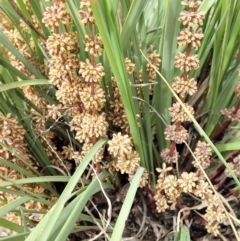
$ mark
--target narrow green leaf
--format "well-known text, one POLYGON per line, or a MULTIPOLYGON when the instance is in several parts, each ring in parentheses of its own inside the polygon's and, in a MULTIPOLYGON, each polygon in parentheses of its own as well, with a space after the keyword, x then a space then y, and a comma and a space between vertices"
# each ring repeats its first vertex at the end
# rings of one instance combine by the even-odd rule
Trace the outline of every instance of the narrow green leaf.
POLYGON ((180 233, 181 233, 180 237, 180 241, 191 241, 189 230, 190 229, 186 226, 184 224, 181 228, 180 233))
POLYGON ((31 196, 26 196, 22 197, 16 200, 11 202, 6 205, 5 205, 0 208, 0 217, 2 217, 7 213, 20 206, 20 205, 33 199, 31 196))
POLYGON ((136 29, 136 26, 139 19, 144 10, 146 5, 147 5, 148 1, 144 0, 133 0, 131 3, 131 5, 126 17, 126 19, 123 26, 120 37, 120 39, 123 51, 129 44, 130 38, 132 34, 136 29))
MULTIPOLYGON (((15 180, 14 179, 14 185, 17 184, 19 185, 24 184, 36 183, 49 182, 67 182, 71 179, 70 178, 69 176, 45 176, 43 177, 36 177, 26 178, 15 180)), ((0 187, 3 187, 12 186, 13 184, 12 182, 1 182, 0 185, 0 187)))
MULTIPOLYGON (((76 170, 70 181, 68 183, 61 195, 57 203, 50 209, 48 219, 44 218, 40 223, 41 225, 44 224, 44 232, 39 239, 39 241, 44 241, 48 240, 51 234, 52 230, 59 218, 63 209, 65 204, 71 195, 71 194, 73 190, 87 166, 92 159, 95 154, 99 149, 107 140, 108 139, 100 139, 94 146, 91 150, 86 156, 76 170)), ((33 237, 37 238, 34 233, 28 237, 26 241, 32 241, 33 239, 32 240, 33 237)))
MULTIPOLYGON (((181 1, 169 0, 164 3, 165 10, 164 8, 165 15, 163 17, 163 32, 159 46, 158 51, 160 55, 162 60, 161 67, 161 72, 171 86, 174 76, 174 62, 176 53, 177 45, 177 37, 179 32, 179 28, 180 24, 178 20, 181 7, 181 1)), ((167 123, 170 123, 169 111, 169 107, 171 106, 172 99, 172 95, 166 85, 162 82, 161 78, 157 77, 158 84, 156 86, 154 93, 154 107, 158 113, 161 113, 161 115, 167 123)), ((164 135, 165 125, 160 121, 156 121, 156 130, 158 142, 158 146, 159 150, 166 148, 169 143, 165 139, 164 135)))
POLYGON ((95 178, 90 184, 81 196, 81 197, 76 204, 76 205, 72 211, 69 215, 63 226, 57 236, 54 240, 57 241, 65 241, 73 228, 76 221, 77 221, 79 214, 80 213, 81 213, 83 209, 89 200, 89 199, 93 194, 96 189, 102 190, 101 189, 99 184, 100 183, 106 174, 104 173, 102 173, 98 175, 98 178, 95 178))
POLYGON ((128 191, 120 212, 117 219, 110 241, 118 241, 122 240, 122 236, 125 226, 126 220, 127 222, 128 216, 130 211, 136 194, 139 184, 141 177, 144 171, 144 168, 140 167, 139 167, 135 175, 134 176, 128 191))
MULTIPOLYGON (((24 228, 21 226, 17 224, 7 220, 4 218, 0 218, 0 222, 1 226, 2 227, 6 228, 18 233, 22 233, 24 232, 24 228)), ((1 237, 0 240, 2 240, 1 237)))
POLYGON ((7 38, 4 33, 0 31, 0 43, 1 43, 15 56, 16 56, 17 59, 24 64, 27 69, 39 79, 44 79, 44 76, 37 70, 34 67, 18 50, 7 38))
POLYGON ((50 85, 49 81, 44 79, 36 79, 32 80, 27 80, 16 82, 8 83, 0 86, 0 92, 5 91, 12 89, 13 89, 26 86, 39 85, 50 85))
POLYGON ((217 144, 216 147, 217 148, 219 152, 223 152, 230 151, 239 150, 240 144, 240 142, 233 142, 231 143, 217 144))
POLYGON ((28 231, 27 233, 23 233, 7 237, 1 238, 0 240, 3 241, 25 241, 26 236, 30 233, 28 231))

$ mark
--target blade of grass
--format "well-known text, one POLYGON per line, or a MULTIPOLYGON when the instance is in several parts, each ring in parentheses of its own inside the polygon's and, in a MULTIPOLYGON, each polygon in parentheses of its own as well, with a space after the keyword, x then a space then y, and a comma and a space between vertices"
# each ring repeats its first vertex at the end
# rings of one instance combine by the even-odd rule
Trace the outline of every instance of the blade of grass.
MULTIPOLYGON (((2 227, 6 228, 18 233, 22 233, 24 232, 24 228, 21 226, 17 224, 7 220, 4 218, 0 218, 0 222, 1 226, 2 227)), ((1 238, 0 240, 2 240, 1 238)))
POLYGON ((136 116, 136 111, 134 107, 131 90, 125 65, 124 60, 122 48, 117 30, 117 26, 115 22, 115 18, 112 13, 105 1, 97 1, 91 0, 90 2, 94 17, 103 42, 104 46, 110 65, 118 86, 124 106, 131 132, 137 152, 139 153, 141 160, 141 165, 145 166, 146 158, 143 151, 145 147, 141 141, 144 141, 144 137, 141 137, 138 126, 136 116))
MULTIPOLYGON (((223 61, 225 57, 226 53, 226 48, 229 35, 232 13, 233 4, 229 4, 225 1, 223 1, 221 7, 222 5, 221 14, 221 18, 226 17, 226 20, 220 28, 216 36, 216 40, 214 44, 213 53, 213 60, 212 65, 213 63, 214 68, 211 68, 210 82, 210 86, 211 90, 209 97, 212 100, 208 102, 212 103, 211 104, 211 110, 213 109, 212 107, 214 106, 216 101, 219 90, 219 88, 221 88, 222 79, 223 75, 223 61)), ((210 111, 210 115, 211 113, 213 111, 210 111)))
MULTIPOLYGON (((181 8, 181 1, 169 0, 164 2, 164 8, 165 16, 163 16, 163 32, 161 37, 161 41, 158 47, 158 52, 160 55, 162 60, 161 67, 161 72, 166 79, 171 86, 174 76, 174 58, 176 53, 177 43, 177 37, 179 32, 179 28, 180 24, 178 20, 179 15, 181 8)), ((167 123, 170 123, 169 110, 168 110, 171 105, 172 95, 166 85, 164 85, 159 77, 157 77, 157 83, 154 93, 154 107, 161 115, 167 123)), ((159 150, 161 150, 169 145, 169 142, 166 141, 163 134, 165 129, 165 124, 164 126, 162 122, 158 121, 156 123, 156 130, 158 145, 159 150)))
MULTIPOLYGON (((9 72, 18 77, 22 79, 23 80, 28 80, 29 78, 20 71, 17 69, 12 65, 6 61, 2 58, 0 56, 0 65, 9 70, 9 72)), ((3 72, 2 68, 0 72, 2 73, 3 72)))
POLYGON ((190 229, 186 226, 184 225, 181 227, 180 234, 181 232, 180 237, 180 241, 190 241, 191 240, 189 230, 190 229))
POLYGON ((34 12, 36 17, 38 20, 39 25, 41 26, 41 30, 42 30, 45 37, 46 38, 50 35, 50 31, 49 30, 42 21, 43 17, 43 13, 42 6, 41 7, 40 3, 44 3, 44 1, 38 1, 32 0, 28 0, 28 1, 31 6, 32 11, 34 12))
POLYGON ((39 79, 44 79, 44 76, 37 70, 34 67, 17 49, 16 48, 7 38, 4 33, 0 31, 0 43, 1 43, 18 59, 19 59, 19 61, 23 63, 26 68, 34 75, 39 79))
POLYGON ((98 178, 95 178, 90 184, 85 191, 81 196, 81 197, 76 204, 76 205, 72 211, 69 215, 60 231, 58 233, 57 237, 53 239, 56 241, 65 241, 73 228, 76 221, 77 221, 79 214, 80 213, 81 213, 87 203, 93 194, 96 189, 102 190, 101 189, 99 182, 100 181, 104 178, 106 177, 106 173, 102 173, 98 175, 98 178))
POLYGON ((126 221, 130 212, 130 210, 132 206, 138 187, 141 177, 144 171, 144 168, 140 167, 139 167, 136 173, 133 178, 130 186, 123 204, 122 206, 113 231, 110 241, 118 241, 122 240, 122 236, 125 226, 126 221))
POLYGON ((85 37, 86 33, 85 29, 82 24, 78 15, 78 9, 74 3, 75 2, 71 0, 67 0, 67 6, 70 14, 74 22, 76 28, 81 40, 85 41, 85 37))
POLYGON ((50 85, 49 81, 45 79, 36 79, 32 80, 28 80, 16 82, 8 83, 0 86, 0 92, 5 91, 12 89, 13 89, 25 86, 40 85, 50 85))
MULTIPOLYGON (((67 176, 46 176, 42 177, 35 177, 19 179, 14 181, 14 185, 17 184, 21 185, 22 184, 38 183, 47 182, 67 182, 69 181, 71 177, 67 176)), ((0 187, 5 187, 13 185, 13 183, 11 182, 1 182, 0 185, 0 187)))
MULTIPOLYGON (((50 235, 49 240, 55 240, 56 236, 58 235, 69 216, 69 215, 75 208, 84 193, 86 189, 84 186, 84 191, 79 195, 72 200, 62 211, 59 217, 59 218, 51 231, 50 235)), ((54 215, 54 212, 50 211, 52 212, 48 212, 38 225, 36 227, 26 240, 27 241, 40 240, 37 238, 41 238, 42 231, 48 220, 51 216, 52 215, 54 215)), ((78 218, 82 220, 82 221, 86 221, 94 223, 95 222, 92 218, 87 215, 80 213, 79 210, 76 213, 78 214, 78 218)), ((103 188, 112 188, 112 186, 111 185, 106 183, 102 183, 103 188)), ((92 195, 96 193, 101 190, 100 186, 97 186, 92 193, 92 195)), ((107 177, 109 174, 106 173, 102 176, 107 177)), ((97 220, 100 224, 101 221, 97 219, 97 220)), ((67 231, 69 232, 73 229, 71 229, 67 231)))
POLYGON ((223 152, 230 151, 239 150, 240 142, 233 142, 231 143, 217 144, 216 147, 219 151, 219 152, 223 152))
POLYGON ((18 199, 11 202, 7 204, 0 208, 0 217, 3 217, 5 214, 18 207, 22 204, 29 201, 33 199, 31 196, 24 195, 26 196, 19 198, 18 199))
POLYGON ((14 235, 9 237, 1 238, 0 240, 3 241, 25 241, 25 238, 27 234, 28 236, 29 232, 25 233, 23 233, 16 235, 14 235))
MULTIPOLYGON (((63 210, 64 206, 72 192, 79 179, 82 175, 89 163, 92 159, 95 154, 99 149, 107 140, 108 139, 100 139, 94 146, 91 150, 86 156, 78 167, 62 193, 56 205, 50 209, 48 219, 44 219, 44 232, 39 239, 39 241, 47 241, 49 238, 51 234, 52 230, 63 210)), ((26 241, 30 241, 33 236, 34 238, 35 232, 34 234, 29 236, 26 241)))
POLYGON ((128 45, 129 47, 129 43, 132 33, 136 30, 136 26, 139 19, 141 15, 144 11, 145 7, 148 3, 148 1, 144 0, 133 0, 131 3, 131 5, 126 17, 120 36, 120 40, 123 51, 128 45))
MULTIPOLYGON (((220 110, 221 110, 229 106, 229 104, 234 94, 234 89, 236 84, 239 82, 240 78, 237 71, 235 71, 227 77, 225 78, 231 80, 229 81, 228 81, 224 84, 222 89, 220 93, 218 93, 218 95, 216 103, 212 111, 212 113, 209 113, 209 117, 207 121, 206 125, 204 128, 206 133, 210 136, 213 131, 216 127, 218 123, 215 121, 220 119, 221 113, 220 115, 220 110)), ((211 99, 207 100, 210 101, 210 100, 211 99)))
MULTIPOLYGON (((149 97, 150 93, 148 85, 142 89, 144 99, 147 104, 143 104, 143 118, 140 118, 139 123, 140 121, 140 128, 139 128, 141 136, 145 136, 146 143, 142 144, 147 147, 146 148, 142 150, 144 151, 144 156, 147 157, 147 160, 144 167, 148 170, 149 174, 150 183, 154 185, 156 182, 154 171, 152 149, 152 141, 151 120, 151 116, 150 112, 149 103, 150 98, 149 97)), ((140 20, 138 24, 141 26, 140 34, 141 44, 141 48, 144 53, 147 53, 147 42, 146 44, 147 27, 146 29, 144 14, 142 14, 140 18, 140 20)), ((139 48, 137 48, 137 53, 138 53, 140 57, 141 63, 139 63, 139 66, 143 66, 142 71, 143 84, 144 83, 148 82, 148 75, 146 69, 146 61, 142 56, 139 50, 139 48)), ((137 33, 135 33, 136 39, 138 38, 137 33)), ((137 47, 138 45, 136 40, 135 46, 137 47)), ((137 96, 137 92, 135 95, 137 96)))
MULTIPOLYGON (((83 200, 82 197, 82 195, 80 195, 72 201, 66 208, 65 207, 62 213, 61 212, 61 217, 54 227, 53 231, 52 232, 51 240, 55 240, 62 228, 66 221, 67 220, 69 219, 69 214, 71 214, 75 208, 78 203, 79 205, 79 200, 83 200)), ((78 218, 83 221, 85 220, 86 221, 93 223, 95 223, 95 221, 93 218, 87 215, 86 215, 79 212, 81 211, 77 210, 78 218)), ((92 195, 93 195, 98 192, 101 191, 101 188, 98 184, 94 190, 94 191, 88 193, 92 195)), ((109 189, 113 188, 111 184, 106 183, 102 183, 102 187, 105 189, 109 189)), ((74 232, 73 227, 74 229, 74 226, 67 230, 65 231, 68 232, 72 230, 74 232)), ((96 219, 97 223, 101 223, 101 221, 100 219, 96 219)), ((107 176, 105 172, 106 178, 107 176)), ((85 195, 84 192, 83 195, 85 195)))

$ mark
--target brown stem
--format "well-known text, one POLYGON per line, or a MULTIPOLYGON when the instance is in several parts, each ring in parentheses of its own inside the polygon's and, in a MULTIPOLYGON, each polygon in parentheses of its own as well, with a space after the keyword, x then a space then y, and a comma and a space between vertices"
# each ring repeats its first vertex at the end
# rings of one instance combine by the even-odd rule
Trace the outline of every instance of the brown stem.
POLYGON ((83 114, 83 109, 81 104, 78 100, 78 102, 76 102, 78 108, 81 114, 82 112, 83 114))
MULTIPOLYGON (((216 132, 212 135, 211 140, 213 140, 217 139, 220 134, 230 125, 231 121, 229 120, 224 123, 223 124, 216 132)), ((240 108, 240 101, 239 101, 233 112, 233 114, 236 114, 240 108)))
POLYGON ((239 101, 233 113, 234 114, 236 114, 240 108, 240 101, 239 101))
POLYGON ((176 142, 173 141, 171 144, 169 152, 169 156, 172 157, 174 153, 176 146, 176 142))
POLYGON ((145 184, 144 189, 148 194, 151 194, 149 195, 153 198, 154 197, 154 193, 153 192, 149 187, 150 186, 146 185, 145 184))
POLYGON ((228 127, 231 122, 232 121, 226 121, 216 132, 212 135, 211 140, 213 140, 217 139, 220 134, 228 127))
POLYGON ((179 209, 183 209, 184 207, 179 200, 179 198, 177 198, 176 201, 177 205, 179 209))
MULTIPOLYGON (((176 143, 173 141, 172 140, 169 152, 169 156, 172 157, 174 153, 174 151, 176 147, 176 143)), ((191 43, 187 45, 186 56, 189 56, 191 51, 191 43)), ((188 72, 184 70, 183 77, 184 80, 187 81, 188 81, 188 72)), ((177 132, 180 128, 181 123, 179 122, 177 122, 176 125, 176 130, 177 132)), ((183 103, 185 102, 185 97, 182 97, 180 98, 183 103)), ((190 30, 192 29, 190 26, 190 30)))
POLYGON ((216 177, 223 171, 225 167, 223 166, 222 166, 218 168, 209 178, 211 181, 216 177))
POLYGON ((222 185, 223 185, 227 178, 227 175, 226 174, 222 174, 224 175, 220 181, 219 183, 214 186, 217 191, 222 185))
POLYGON ((102 172, 102 168, 100 164, 101 163, 96 163, 96 165, 97 173, 101 173, 102 172))

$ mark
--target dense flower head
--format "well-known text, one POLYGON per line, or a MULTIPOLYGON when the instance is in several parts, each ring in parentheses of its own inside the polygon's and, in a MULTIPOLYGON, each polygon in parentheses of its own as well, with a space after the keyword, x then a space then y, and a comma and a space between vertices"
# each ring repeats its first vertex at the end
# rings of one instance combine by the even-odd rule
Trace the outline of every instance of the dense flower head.
MULTIPOLYGON (((174 103, 169 109, 169 113, 171 117, 173 122, 180 122, 191 121, 190 117, 188 115, 185 111, 180 104, 180 103, 176 102, 178 103, 174 103)), ((194 111, 192 107, 186 103, 185 102, 185 106, 190 114, 193 115, 194 115, 194 111)))
POLYGON ((195 11, 182 11, 180 14, 179 21, 181 21, 183 25, 194 26, 192 25, 197 24, 201 26, 203 25, 204 13, 199 11, 193 12, 195 11))
MULTIPOLYGON (((116 135, 114 132, 112 139, 108 141, 108 151, 111 155, 113 157, 110 163, 109 164, 109 168, 114 170, 119 171, 123 174, 125 173, 129 175, 129 180, 130 182, 136 172, 140 164, 140 158, 138 154, 134 149, 133 151, 133 146, 131 138, 127 135, 123 135, 122 133, 118 132, 116 135)), ((146 185, 148 181, 148 174, 145 170, 144 174, 141 179, 139 186, 142 187, 146 185)))
POLYGON ((127 58, 125 58, 125 61, 126 69, 128 73, 128 74, 132 74, 134 70, 135 66, 135 64, 131 62, 131 60, 127 58))
POLYGON ((187 131, 184 127, 180 125, 179 128, 177 125, 173 124, 174 125, 168 125, 165 130, 164 135, 165 133, 166 140, 168 140, 176 142, 178 144, 180 144, 187 140, 188 136, 188 132, 187 131))
POLYGON ((179 157, 179 153, 175 150, 174 151, 171 157, 170 154, 170 149, 168 148, 166 148, 162 150, 161 153, 161 158, 162 158, 164 162, 169 163, 176 163, 179 157))
POLYGON ((211 222, 208 222, 205 226, 206 229, 208 233, 210 233, 214 235, 214 236, 218 236, 220 232, 219 229, 220 231, 219 223, 215 221, 211 222))
POLYGON ((132 152, 132 143, 131 138, 127 135, 122 135, 119 131, 116 135, 114 132, 112 139, 113 140, 108 141, 108 145, 109 145, 108 149, 109 153, 116 157, 123 156, 127 155, 127 154, 132 152))
POLYGON ((74 32, 67 33, 66 32, 61 34, 54 33, 50 35, 46 42, 46 46, 48 50, 49 55, 52 56, 57 56, 67 54, 74 51, 78 48, 78 44, 77 34, 78 33, 74 32))
POLYGON ((87 35, 85 37, 86 42, 85 45, 85 51, 88 52, 89 52, 89 54, 95 57, 101 56, 104 48, 101 38, 99 34, 98 34, 93 37, 91 37, 87 35))
POLYGON ((105 74, 104 71, 104 69, 101 63, 93 64, 91 63, 89 59, 87 59, 86 62, 80 62, 80 65, 79 74, 81 74, 85 81, 91 83, 95 83, 100 82, 105 74))
POLYGON ((196 70, 199 66, 199 60, 198 55, 194 54, 194 55, 187 56, 186 53, 181 53, 180 51, 175 57, 175 61, 174 63, 176 68, 178 68, 182 71, 184 71, 188 72, 192 70, 196 70))
MULTIPOLYGON (((236 96, 240 98, 240 82, 235 86, 235 90, 236 96)), ((239 73, 239 75, 240 75, 240 74, 239 73)))
POLYGON ((47 105, 47 113, 46 118, 50 118, 54 120, 55 120, 63 115, 61 114, 62 106, 61 104, 58 105, 47 105))
POLYGON ((233 108, 226 108, 220 111, 221 114, 228 120, 233 121, 231 122, 236 121, 240 121, 240 111, 239 109, 236 113, 235 108, 236 107, 231 107, 233 108))
POLYGON ((192 47, 197 50, 200 46, 200 41, 203 37, 202 29, 200 28, 199 28, 195 31, 191 30, 187 28, 184 28, 180 33, 178 38, 177 38, 179 47, 180 46, 183 46, 189 44, 191 44, 192 47))
POLYGON ((76 130, 78 129, 82 122, 83 118, 85 114, 84 111, 83 113, 79 113, 73 116, 73 117, 69 124, 70 124, 71 131, 76 130))
POLYGON ((198 1, 193 0, 189 1, 182 1, 181 3, 183 7, 195 10, 199 8, 198 7, 201 5, 201 1, 198 1))
POLYGON ((181 192, 178 185, 178 180, 176 176, 174 175, 167 175, 164 179, 162 185, 165 193, 168 198, 168 202, 170 203, 175 202, 176 199, 180 196, 181 192))
POLYGON ((89 8, 88 8, 84 10, 79 10, 79 16, 81 21, 83 25, 83 26, 87 26, 89 24, 95 24, 95 20, 93 16, 92 10, 89 8))
POLYGON ((56 91, 56 96, 57 100, 59 100, 62 104, 67 105, 74 105, 78 99, 79 97, 79 88, 81 88, 83 84, 77 81, 73 81, 72 83, 65 81, 61 84, 61 88, 56 91))
POLYGON ((126 173, 129 174, 134 174, 138 168, 139 167, 140 159, 138 153, 135 151, 130 150, 132 151, 123 156, 120 156, 117 161, 117 165, 119 169, 122 174, 126 173))
MULTIPOLYGON (((204 142, 198 141, 197 145, 195 149, 194 153, 198 161, 205 170, 210 164, 210 159, 212 152, 212 150, 209 144, 204 142)), ((198 165, 196 161, 195 162, 194 160, 193 165, 198 168, 198 165)))
MULTIPOLYGON (((154 51, 147 56, 149 61, 150 61, 152 65, 153 65, 158 69, 160 65, 161 61, 160 56, 156 51, 156 50, 154 51)), ((146 69, 147 67, 147 72, 155 71, 152 66, 148 63, 147 62, 146 69)))
POLYGON ((193 78, 185 80, 183 79, 185 78, 181 77, 178 76, 174 78, 174 81, 172 85, 173 90, 180 95, 180 97, 184 98, 187 95, 185 94, 192 95, 197 92, 197 83, 195 79, 193 78))
POLYGON ((80 98, 85 110, 87 111, 94 110, 92 109, 99 111, 102 109, 106 101, 105 94, 102 88, 98 85, 94 86, 94 91, 91 86, 86 86, 79 91, 80 98))
MULTIPOLYGON (((80 156, 77 156, 74 158, 79 164, 83 159, 90 151, 94 145, 92 142, 85 142, 83 145, 82 149, 81 154, 80 156)), ((96 163, 98 163, 102 161, 104 152, 104 147, 101 147, 96 153, 93 158, 93 162, 96 163)))
POLYGON ((60 1, 55 1, 57 2, 54 2, 53 6, 47 7, 46 10, 43 15, 44 15, 43 19, 42 20, 43 23, 52 30, 57 27, 61 24, 67 25, 70 21, 71 19, 69 13, 68 13, 64 3, 60 1))
MULTIPOLYGON (((149 177, 149 173, 145 170, 142 176, 140 181, 139 186, 141 188, 145 187, 148 183, 149 177)), ((130 179, 131 177, 131 175, 129 175, 130 179)), ((133 174, 132 177, 134 177, 133 174)), ((132 179, 129 180, 131 181, 132 179)))
MULTIPOLYGON (((231 169, 234 173, 235 175, 239 176, 240 174, 240 155, 237 155, 237 156, 233 158, 232 162, 229 162, 228 164, 231 169)), ((230 172, 226 169, 225 170, 225 174, 229 177, 231 177, 232 176, 230 172)))
POLYGON ((216 193, 213 197, 213 201, 209 203, 208 207, 207 205, 206 215, 205 213, 204 217, 207 221, 211 223, 217 221, 215 222, 221 223, 227 219, 225 212, 224 207, 221 200, 220 199, 216 193))
POLYGON ((19 31, 15 28, 16 29, 12 29, 8 31, 4 31, 4 33, 9 40, 15 47, 19 49, 19 50, 23 48, 26 44, 22 36, 19 31))
POLYGON ((211 201, 213 197, 213 192, 208 182, 200 178, 196 184, 196 185, 193 191, 193 194, 199 197, 206 203, 211 202, 211 201))
POLYGON ((52 56, 49 60, 49 78, 51 83, 59 88, 64 81, 64 80, 67 81, 71 82, 74 81, 75 78, 74 73, 77 69, 79 67, 79 63, 77 58, 76 55, 72 54, 67 54, 63 59, 61 55, 57 56, 52 56))
POLYGON ((75 138, 81 142, 91 142, 92 138, 96 137, 98 139, 106 136, 108 126, 108 122, 106 120, 106 114, 104 113, 99 114, 101 115, 93 115, 86 113, 83 118, 79 128, 76 128, 76 136, 75 138))
POLYGON ((192 172, 188 173, 187 172, 184 172, 181 174, 181 178, 178 179, 178 183, 180 188, 181 188, 182 192, 188 193, 192 193, 194 188, 195 188, 196 184, 197 180, 198 182, 198 178, 196 174, 197 173, 192 172))
POLYGON ((166 211, 166 209, 169 209, 169 207, 166 196, 160 193, 157 193, 154 197, 157 211, 160 213, 166 211))

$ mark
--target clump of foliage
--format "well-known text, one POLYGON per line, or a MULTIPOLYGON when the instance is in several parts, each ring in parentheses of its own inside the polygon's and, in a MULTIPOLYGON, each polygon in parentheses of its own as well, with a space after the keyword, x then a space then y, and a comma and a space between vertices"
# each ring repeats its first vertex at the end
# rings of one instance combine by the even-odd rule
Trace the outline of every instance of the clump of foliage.
POLYGON ((224 1, 181 1, 119 1, 67 0, 40 1, 24 0, 0 0, 1 15, 0 38, 1 46, 0 69, 0 112, 1 132, 0 147, 1 191, 0 206, 2 236, 9 235, 9 230, 14 231, 11 237, 20 240, 63 240, 77 238, 92 240, 123 240, 127 237, 146 240, 148 235, 151 240, 185 240, 216 237, 239 239, 239 223, 237 211, 240 183, 237 177, 240 172, 238 131, 240 118, 239 113, 240 103, 239 64, 240 2, 235 0, 228 4, 224 1), (125 222, 132 218, 138 230, 130 230, 125 222), (142 215, 139 220, 139 211, 142 215))

